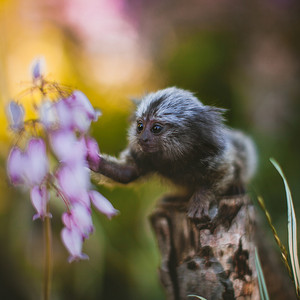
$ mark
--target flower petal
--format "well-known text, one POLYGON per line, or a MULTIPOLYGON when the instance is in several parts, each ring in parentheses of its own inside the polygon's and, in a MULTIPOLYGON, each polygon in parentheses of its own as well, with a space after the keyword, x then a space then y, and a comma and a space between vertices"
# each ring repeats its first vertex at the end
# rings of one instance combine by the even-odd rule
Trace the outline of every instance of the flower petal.
POLYGON ((33 216, 33 220, 37 220, 35 219, 40 218, 43 220, 46 217, 51 217, 53 216, 49 213, 47 213, 47 204, 49 200, 49 195, 47 190, 45 186, 39 187, 40 186, 35 186, 31 189, 31 193, 30 194, 32 203, 37 212, 38 213, 33 216))
POLYGON ((77 130, 84 133, 87 132, 91 124, 91 122, 97 120, 100 113, 94 109, 86 96, 80 91, 74 91, 72 95, 68 98, 62 99, 56 103, 57 113, 61 129, 77 130))
POLYGON ((76 228, 69 229, 64 227, 61 233, 61 237, 64 244, 70 254, 69 261, 70 263, 75 260, 85 259, 89 259, 87 255, 82 253, 82 246, 83 240, 80 231, 76 228))
POLYGON ((43 180, 49 170, 48 162, 45 143, 42 139, 34 139, 34 138, 29 141, 27 149, 24 158, 24 162, 25 166, 24 171, 27 181, 30 186, 39 185, 43 180))
POLYGON ((43 72, 44 74, 45 64, 45 59, 43 57, 39 57, 35 59, 34 59, 31 66, 31 71, 32 77, 34 81, 42 78, 43 72))
POLYGON ((80 132, 84 132, 83 133, 87 132, 91 124, 91 120, 83 109, 79 107, 74 107, 72 110, 72 114, 73 118, 72 123, 72 128, 76 129, 80 132))
POLYGON ((69 229, 71 229, 73 225, 72 217, 70 213, 65 212, 65 213, 62 214, 62 220, 64 225, 69 229))
POLYGON ((89 162, 89 166, 91 169, 92 170, 96 171, 99 169, 100 159, 100 154, 99 147, 95 139, 91 138, 92 137, 88 137, 86 138, 87 154, 87 161, 89 162))
POLYGON ((13 147, 10 152, 7 162, 7 172, 10 179, 13 184, 20 184, 24 183, 24 175, 23 177, 24 171, 24 161, 23 154, 19 148, 15 147, 13 147))
POLYGON ((54 152, 60 161, 73 164, 73 163, 77 163, 86 164, 86 155, 87 151, 86 144, 83 138, 77 139, 73 131, 67 130, 55 130, 50 135, 50 140, 51 146, 54 152))
POLYGON ((85 94, 78 90, 75 90, 69 99, 70 103, 72 103, 72 106, 77 106, 83 109, 84 111, 91 120, 94 120, 96 116, 96 113, 92 105, 89 100, 86 96, 85 94))
POLYGON ((91 216, 91 211, 85 206, 79 203, 75 203, 71 210, 72 219, 74 223, 75 226, 79 229, 82 234, 83 237, 86 238, 92 233, 94 229, 91 216))
POLYGON ((88 192, 91 200, 93 204, 100 212, 104 214, 110 219, 119 213, 119 211, 115 209, 109 200, 108 200, 102 195, 98 192, 93 190, 88 192))
POLYGON ((19 130, 23 128, 24 122, 24 112, 25 114, 24 108, 23 106, 14 101, 10 101, 10 102, 7 107, 7 112, 10 123, 10 127, 14 130, 19 130))
POLYGON ((89 190, 90 182, 89 171, 87 167, 78 163, 73 165, 65 165, 60 168, 56 174, 60 188, 65 195, 69 198, 71 202, 78 201, 86 202, 86 195, 88 188, 89 190))
POLYGON ((65 99, 62 99, 55 103, 55 106, 59 122, 60 128, 63 129, 73 129, 73 117, 72 110, 71 106, 67 103, 65 99))
POLYGON ((46 101, 43 101, 39 109, 40 120, 47 130, 48 129, 54 127, 58 122, 58 116, 56 110, 55 103, 49 100, 44 100, 46 101))

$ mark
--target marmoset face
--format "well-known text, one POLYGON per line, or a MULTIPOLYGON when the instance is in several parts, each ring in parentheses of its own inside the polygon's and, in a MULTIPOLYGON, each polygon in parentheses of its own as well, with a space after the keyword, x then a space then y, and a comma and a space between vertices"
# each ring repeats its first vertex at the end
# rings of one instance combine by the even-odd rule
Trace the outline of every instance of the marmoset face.
POLYGON ((152 153, 157 152, 161 150, 160 146, 160 141, 166 130, 166 126, 161 122, 159 122, 153 119, 148 120, 140 118, 136 120, 136 139, 139 146, 142 152, 148 153, 152 153))
POLYGON ((164 161, 174 161, 183 159, 190 159, 191 156, 204 156, 213 155, 219 151, 219 130, 222 126, 222 114, 223 110, 208 106, 205 106, 190 92, 175 88, 168 88, 154 93, 147 94, 142 100, 135 113, 135 120, 131 125, 129 132, 129 145, 132 151, 137 153, 154 154, 156 159, 164 159, 164 161))

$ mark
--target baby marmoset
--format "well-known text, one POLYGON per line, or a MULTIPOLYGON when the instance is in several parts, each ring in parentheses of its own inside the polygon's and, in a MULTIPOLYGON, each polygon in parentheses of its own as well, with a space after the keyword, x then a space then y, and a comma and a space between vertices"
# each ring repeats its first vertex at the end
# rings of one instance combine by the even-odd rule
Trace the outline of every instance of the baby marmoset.
POLYGON ((222 196, 236 194, 243 192, 246 185, 254 173, 256 165, 256 151, 251 139, 240 132, 226 127, 223 122, 224 109, 203 105, 191 92, 174 87, 147 94, 143 99, 135 112, 135 119, 129 130, 129 145, 121 154, 119 159, 103 155, 98 168, 94 170, 120 183, 128 183, 142 176, 152 173, 156 173, 168 179, 176 185, 182 187, 183 195, 183 201, 189 201, 188 217, 193 218, 210 218, 209 209, 222 196))

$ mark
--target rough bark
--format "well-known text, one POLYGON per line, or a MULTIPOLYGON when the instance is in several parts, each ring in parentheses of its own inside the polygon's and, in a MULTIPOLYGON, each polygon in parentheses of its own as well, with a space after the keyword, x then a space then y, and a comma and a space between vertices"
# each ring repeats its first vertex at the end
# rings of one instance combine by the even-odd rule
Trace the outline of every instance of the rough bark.
MULTIPOLYGON (((229 300, 234 299, 260 299, 255 264, 255 220, 256 216, 254 208, 246 194, 234 197, 220 199, 218 207, 212 207, 211 211, 215 216, 211 221, 204 223, 193 221, 187 217, 187 204, 176 197, 164 197, 151 216, 151 223, 156 235, 161 255, 160 278, 165 289, 168 300, 197 299, 188 296, 195 295, 214 300, 223 299, 229 300)), ((294 299, 293 298, 281 298, 283 299, 294 299)))

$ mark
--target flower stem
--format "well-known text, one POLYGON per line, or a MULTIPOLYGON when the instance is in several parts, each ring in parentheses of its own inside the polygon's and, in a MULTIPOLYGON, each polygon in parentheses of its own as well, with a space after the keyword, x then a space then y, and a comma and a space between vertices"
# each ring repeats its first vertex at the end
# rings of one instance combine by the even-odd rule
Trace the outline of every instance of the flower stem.
MULTIPOLYGON (((52 265, 52 249, 51 245, 52 243, 51 226, 50 217, 46 216, 43 223, 44 223, 44 278, 43 295, 43 299, 45 300, 49 300, 50 298, 51 283, 52 265)), ((47 212, 49 212, 49 203, 47 206, 47 212)))

